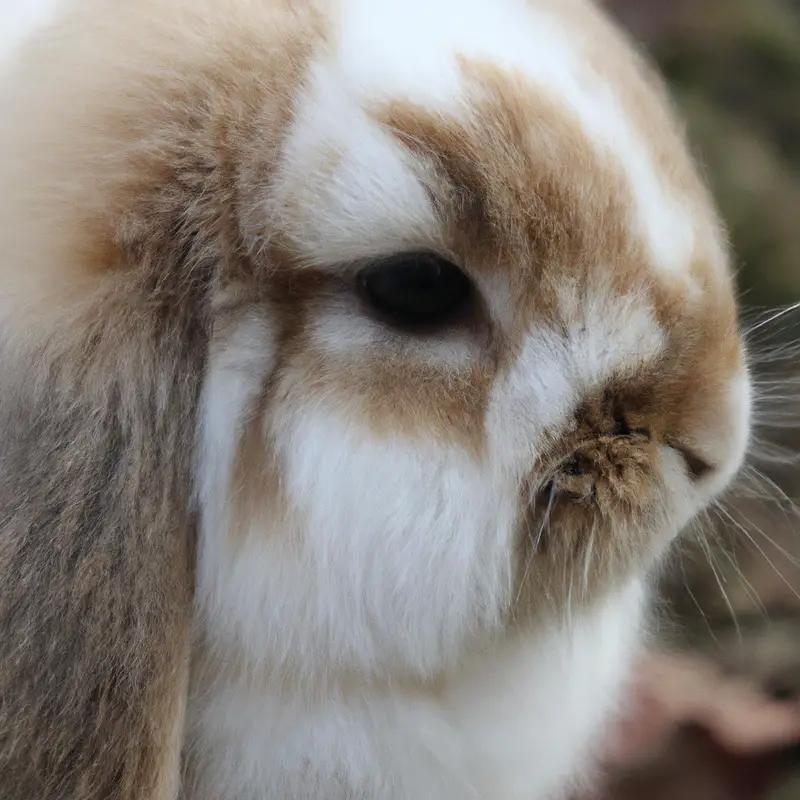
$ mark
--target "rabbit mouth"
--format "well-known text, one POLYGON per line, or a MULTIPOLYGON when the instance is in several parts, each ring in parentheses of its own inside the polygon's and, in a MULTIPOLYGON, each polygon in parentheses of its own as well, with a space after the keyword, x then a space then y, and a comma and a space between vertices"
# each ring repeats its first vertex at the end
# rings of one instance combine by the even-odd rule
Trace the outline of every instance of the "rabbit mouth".
POLYGON ((689 451, 683 452, 662 430, 663 422, 648 406, 646 393, 630 390, 605 391, 584 400, 568 429, 562 433, 536 465, 524 490, 526 507, 518 595, 535 604, 545 595, 552 602, 572 606, 593 602, 631 576, 646 574, 676 535, 684 517, 690 517, 704 490, 698 485, 711 467, 689 451), (530 589, 520 584, 524 582, 533 584, 530 589))

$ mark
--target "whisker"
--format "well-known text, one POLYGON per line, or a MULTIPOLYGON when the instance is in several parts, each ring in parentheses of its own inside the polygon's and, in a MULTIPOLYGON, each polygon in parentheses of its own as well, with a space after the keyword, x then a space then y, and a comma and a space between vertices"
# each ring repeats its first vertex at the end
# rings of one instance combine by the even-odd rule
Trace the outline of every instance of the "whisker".
POLYGON ((748 338, 754 333, 768 326, 799 309, 800 309, 800 301, 775 311, 766 312, 770 315, 755 324, 746 328, 745 334, 748 338))
POLYGON ((584 592, 587 593, 589 589, 589 579, 591 568, 591 564, 594 548, 594 544, 597 531, 597 520, 594 518, 592 525, 587 544, 584 557, 583 578, 583 584, 584 592))
MULTIPOLYGON (((519 605, 523 590, 529 577, 532 564, 536 554, 536 548, 526 548, 525 555, 525 562, 522 575, 519 581, 518 585, 513 608, 516 609, 519 605)), ((525 525, 525 536, 527 540, 531 536, 531 518, 526 516, 525 525)), ((535 498, 533 502, 531 513, 535 513, 535 498)))
POLYGON ((544 516, 534 543, 534 552, 538 552, 543 534, 546 527, 548 529, 550 517, 556 494, 556 488, 554 483, 551 483, 548 501, 544 516))
POLYGON ((715 509, 721 514, 743 534, 759 552, 780 579, 797 599, 800 600, 800 594, 795 588, 786 578, 754 538, 751 533, 722 506, 715 506, 715 509))
MULTIPOLYGON (((772 493, 772 499, 785 513, 785 520, 789 520, 788 512, 791 511, 796 518, 800 519, 800 510, 790 496, 771 478, 751 464, 745 464, 743 468, 743 475, 751 478, 756 484, 760 488, 764 487, 772 493)), ((761 499, 768 499, 770 495, 763 495, 761 499)))
POLYGON ((741 514, 745 522, 751 525, 753 531, 761 536, 773 548, 789 562, 793 566, 800 569, 800 559, 794 555, 776 541, 759 526, 755 524, 747 517, 741 514))
POLYGON ((740 580, 747 595, 753 602, 757 609, 764 619, 769 620, 769 614, 758 593, 742 570, 735 556, 731 555, 726 548, 722 547, 717 550, 728 560, 736 575, 739 580, 740 580))
POLYGON ((682 581, 682 585, 693 604, 697 610, 708 632, 710 637, 715 643, 719 644, 716 634, 705 610, 691 587, 691 580, 687 574, 685 565, 682 557, 679 557, 679 561, 682 581))
POLYGON ((706 556, 707 562, 711 570, 722 597, 730 613, 730 617, 736 631, 738 643, 742 644, 742 638, 737 616, 728 594, 724 587, 723 582, 714 559, 713 554, 708 542, 705 538, 700 538, 701 546, 706 556))
MULTIPOLYGON (((533 541, 533 546, 526 552, 525 564, 522 577, 519 583, 515 600, 515 606, 519 604, 525 584, 530 574, 530 570, 534 560, 539 553, 542 539, 546 529, 549 533, 549 521, 556 494, 555 484, 551 484, 547 505, 537 533, 533 541)), ((526 537, 530 536, 531 528, 531 521, 529 516, 526 520, 526 537)), ((535 511, 536 497, 538 493, 534 493, 532 503, 532 515, 535 511)))
POLYGON ((575 570, 570 567, 574 567, 575 555, 574 550, 571 550, 569 558, 562 558, 564 574, 564 580, 568 588, 567 592, 566 615, 566 628, 571 633, 573 626, 572 605, 573 591, 575 580, 575 570))

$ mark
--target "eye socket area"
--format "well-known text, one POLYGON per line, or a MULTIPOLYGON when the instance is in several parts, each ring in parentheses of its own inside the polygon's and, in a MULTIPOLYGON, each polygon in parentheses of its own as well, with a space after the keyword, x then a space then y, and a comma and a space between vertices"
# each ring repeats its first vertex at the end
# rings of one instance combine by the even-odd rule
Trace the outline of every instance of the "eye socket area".
POLYGON ((373 263, 361 269, 357 275, 357 289, 367 304, 390 325, 406 328, 422 328, 439 327, 450 323, 470 308, 474 295, 473 284, 464 272, 451 262, 434 253, 421 251, 397 254, 373 263))

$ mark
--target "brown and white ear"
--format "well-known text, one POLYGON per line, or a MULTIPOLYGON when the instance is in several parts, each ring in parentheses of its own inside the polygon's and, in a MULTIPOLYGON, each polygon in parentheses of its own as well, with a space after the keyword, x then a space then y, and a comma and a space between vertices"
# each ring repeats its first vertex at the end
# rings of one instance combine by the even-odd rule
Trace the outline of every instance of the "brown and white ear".
MULTIPOLYGON (((65 4, 64 19, 28 43, 0 80, 0 425, 0 797, 4 800, 173 800, 178 796, 194 570, 194 523, 191 499, 197 404, 207 352, 211 290, 226 265, 244 250, 231 209, 237 194, 239 151, 270 154, 264 96, 256 90, 230 100, 231 86, 253 87, 249 61, 233 57, 225 31, 248 37, 250 17, 220 11, 220 25, 209 24, 206 14, 220 5, 207 1, 195 15, 185 3, 158 3, 113 3, 84 1, 65 4)), ((296 85, 297 58, 270 43, 257 48, 259 73, 272 76, 267 98, 276 103, 282 74, 287 93, 296 85)), ((289 3, 272 29, 275 39, 310 37, 289 3)), ((275 113, 274 136, 287 115, 275 113)))
POLYGON ((53 323, 44 338, 4 319, 0 377, 0 784, 4 800, 173 800, 179 792, 181 742, 188 669, 188 631, 192 598, 193 528, 190 495, 195 406, 205 347, 203 333, 173 294, 156 303, 136 270, 85 301, 85 311, 63 324, 53 323))

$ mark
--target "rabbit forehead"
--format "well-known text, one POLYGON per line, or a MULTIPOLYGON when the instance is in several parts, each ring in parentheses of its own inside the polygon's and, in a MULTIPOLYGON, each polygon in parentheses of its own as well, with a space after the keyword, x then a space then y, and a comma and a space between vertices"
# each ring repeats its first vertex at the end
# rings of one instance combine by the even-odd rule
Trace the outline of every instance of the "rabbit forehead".
MULTIPOLYGON (((571 160, 585 163, 588 157, 614 165, 623 189, 630 195, 624 223, 645 246, 647 266, 668 275, 689 273, 699 227, 695 218, 704 201, 671 116, 630 48, 588 3, 505 0, 499 2, 394 0, 378 4, 362 0, 342 0, 335 15, 325 60, 318 63, 305 104, 330 108, 332 94, 340 95, 338 131, 331 131, 330 146, 359 151, 360 184, 382 182, 392 199, 374 206, 371 217, 392 206, 385 222, 395 235, 399 223, 414 213, 417 236, 426 208, 408 177, 399 181, 399 166, 388 181, 389 164, 397 164, 377 142, 387 134, 378 109, 392 103, 405 103, 443 120, 455 121, 476 133, 480 145, 468 154, 489 173, 516 148, 568 166, 571 160), (569 122, 569 133, 556 149, 541 128, 555 113, 569 122), (491 129, 475 120, 485 115, 487 94, 495 99, 491 129), (371 134, 362 115, 374 117, 371 134)), ((352 216, 341 220, 340 231, 345 232, 352 216)), ((575 178, 575 171, 564 170, 563 180, 575 178)), ((528 212, 521 197, 518 214, 528 212)), ((508 163, 501 165, 500 174, 508 174, 508 163)), ((334 115, 326 114, 327 131, 334 115)))
MULTIPOLYGON (((691 315, 706 315, 714 305, 727 329, 736 312, 725 245, 714 210, 666 105, 631 60, 609 71, 621 76, 614 86, 562 29, 560 45, 574 56, 553 64, 533 46, 519 53, 533 52, 526 69, 499 59, 439 50, 432 55, 444 87, 442 98, 430 96, 435 76, 425 73, 426 56, 398 66, 378 35, 352 40, 372 28, 360 18, 350 24, 356 31, 334 37, 336 47, 311 65, 288 130, 268 205, 279 227, 303 262, 323 267, 423 247, 447 252, 476 279, 494 320, 521 337, 532 319, 564 322, 563 286, 589 297, 598 284, 612 296, 637 294, 654 306, 660 323, 669 327, 691 315), (367 70, 365 58, 374 58, 375 70, 367 70), (450 77, 439 61, 453 68, 450 77), (628 88, 623 98, 616 85, 628 88)), ((534 37, 540 33, 527 17, 535 12, 527 5, 503 3, 505 22, 512 8, 526 19, 534 37)), ((561 24, 553 14, 550 27, 561 24)), ((582 315, 580 303, 571 315, 582 315)))

